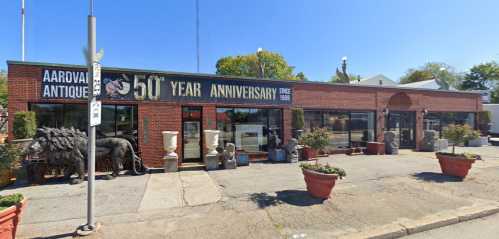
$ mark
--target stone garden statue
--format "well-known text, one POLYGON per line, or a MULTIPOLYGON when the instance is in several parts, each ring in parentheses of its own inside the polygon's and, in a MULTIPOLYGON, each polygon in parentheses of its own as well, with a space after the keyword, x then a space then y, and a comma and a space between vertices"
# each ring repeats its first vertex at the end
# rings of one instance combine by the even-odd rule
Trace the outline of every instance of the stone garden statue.
POLYGON ((278 135, 276 131, 275 133, 275 130, 271 130, 270 133, 269 141, 268 145, 268 149, 269 151, 272 150, 279 148, 281 143, 281 140, 278 135))
MULTIPOLYGON (((65 179, 70 179, 72 184, 83 182, 85 175, 85 167, 87 159, 87 137, 85 133, 73 128, 38 128, 34 137, 27 150, 27 154, 33 159, 45 161, 47 166, 48 170, 57 169, 63 169, 65 179), (77 178, 71 179, 72 174, 76 174, 77 178)), ((126 165, 131 169, 133 174, 139 174, 146 171, 142 159, 137 156, 131 144, 128 140, 121 138, 104 138, 96 140, 96 164, 106 160, 110 160, 112 164, 112 174, 108 176, 111 178, 119 176, 120 171, 126 165)))
POLYGON ((436 149, 437 143, 437 132, 434 130, 425 130, 424 133, 423 139, 421 143, 420 150, 423 151, 431 152, 438 151, 437 147, 436 149))
POLYGON ((395 139, 395 133, 392 131, 387 131, 384 133, 384 137, 385 149, 386 154, 394 155, 398 154, 399 145, 398 144, 395 139))
POLYGON ((298 142, 298 140, 292 137, 284 147, 286 154, 286 158, 287 162, 294 163, 299 161, 298 142))
POLYGON ((225 169, 233 169, 237 168, 237 164, 235 152, 235 145, 232 143, 227 143, 225 150, 223 153, 223 165, 225 169))

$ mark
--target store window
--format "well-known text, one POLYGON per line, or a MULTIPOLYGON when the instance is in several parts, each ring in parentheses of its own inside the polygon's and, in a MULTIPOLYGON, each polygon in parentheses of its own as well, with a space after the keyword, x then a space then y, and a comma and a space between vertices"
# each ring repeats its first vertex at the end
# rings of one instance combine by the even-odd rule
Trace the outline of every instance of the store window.
MULTIPOLYGON (((103 105, 102 108, 101 125, 97 126, 96 131, 97 138, 110 137, 122 137, 128 139, 137 150, 138 131, 137 130, 138 126, 137 121, 138 117, 137 112, 137 106, 123 105, 103 105)), ((64 127, 69 128, 73 127, 87 133, 87 127, 88 123, 87 116, 87 104, 46 104, 34 103, 30 105, 30 110, 36 113, 38 127, 50 127, 57 128, 64 127)))
POLYGON ((375 113, 367 111, 365 112, 331 111, 305 111, 305 131, 308 132, 316 128, 327 128, 330 133, 330 146, 337 148, 353 147, 366 146, 367 142, 375 140, 375 113))
POLYGON ((237 150, 243 150, 247 152, 259 152, 268 150, 268 138, 271 133, 276 133, 282 140, 282 111, 279 109, 266 109, 244 108, 217 108, 217 129, 221 131, 219 139, 219 145, 224 146, 228 143, 234 143, 237 150))
POLYGON ((442 130, 446 127, 451 124, 457 124, 462 125, 466 124, 475 129, 475 113, 469 112, 429 112, 424 117, 423 124, 424 130, 433 130, 437 131, 438 136, 441 137, 442 130))

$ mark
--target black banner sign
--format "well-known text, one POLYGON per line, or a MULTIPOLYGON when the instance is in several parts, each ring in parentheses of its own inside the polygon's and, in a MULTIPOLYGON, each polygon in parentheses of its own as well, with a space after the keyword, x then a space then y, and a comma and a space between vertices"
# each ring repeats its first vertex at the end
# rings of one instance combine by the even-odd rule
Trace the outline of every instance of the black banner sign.
MULTIPOLYGON (((279 105, 291 104, 292 100, 291 84, 284 82, 257 80, 252 81, 237 79, 229 79, 225 80, 219 79, 201 78, 197 79, 190 76, 173 76, 161 74, 137 73, 111 73, 103 71, 101 78, 101 94, 100 99, 134 100, 141 101, 145 100, 158 101, 181 101, 219 103, 235 103, 279 105)), ((51 99, 85 99, 88 93, 87 80, 88 75, 86 71, 72 71, 56 69, 43 69, 41 92, 42 98, 51 99)))

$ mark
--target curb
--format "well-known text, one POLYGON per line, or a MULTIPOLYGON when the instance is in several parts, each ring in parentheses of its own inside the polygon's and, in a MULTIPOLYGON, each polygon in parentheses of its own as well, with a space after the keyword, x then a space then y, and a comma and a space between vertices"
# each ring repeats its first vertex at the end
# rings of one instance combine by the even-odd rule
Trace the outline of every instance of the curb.
POLYGON ((399 238, 404 236, 434 229, 467 221, 488 216, 499 213, 499 203, 492 203, 482 204, 459 208, 455 210, 444 211, 439 213, 426 216, 422 218, 413 220, 405 218, 393 223, 370 229, 363 231, 340 236, 339 239, 390 239, 399 238))

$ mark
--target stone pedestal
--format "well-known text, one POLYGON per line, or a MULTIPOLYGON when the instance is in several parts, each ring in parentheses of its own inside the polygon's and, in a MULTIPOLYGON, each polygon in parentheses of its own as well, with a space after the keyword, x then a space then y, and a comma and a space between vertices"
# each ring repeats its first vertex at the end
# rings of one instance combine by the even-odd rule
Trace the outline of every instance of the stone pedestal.
POLYGON ((166 161, 164 161, 164 171, 167 172, 177 172, 178 170, 178 156, 175 152, 175 151, 177 147, 177 139, 178 131, 163 131, 162 133, 163 137, 164 149, 166 151, 166 155, 162 158, 166 161))
POLYGON ((219 156, 218 154, 212 155, 214 154, 209 154, 205 156, 205 164, 206 170, 215 170, 219 168, 219 156))
POLYGON ((167 172, 177 172, 178 170, 178 157, 176 156, 165 156, 163 157, 164 163, 164 171, 167 172))

